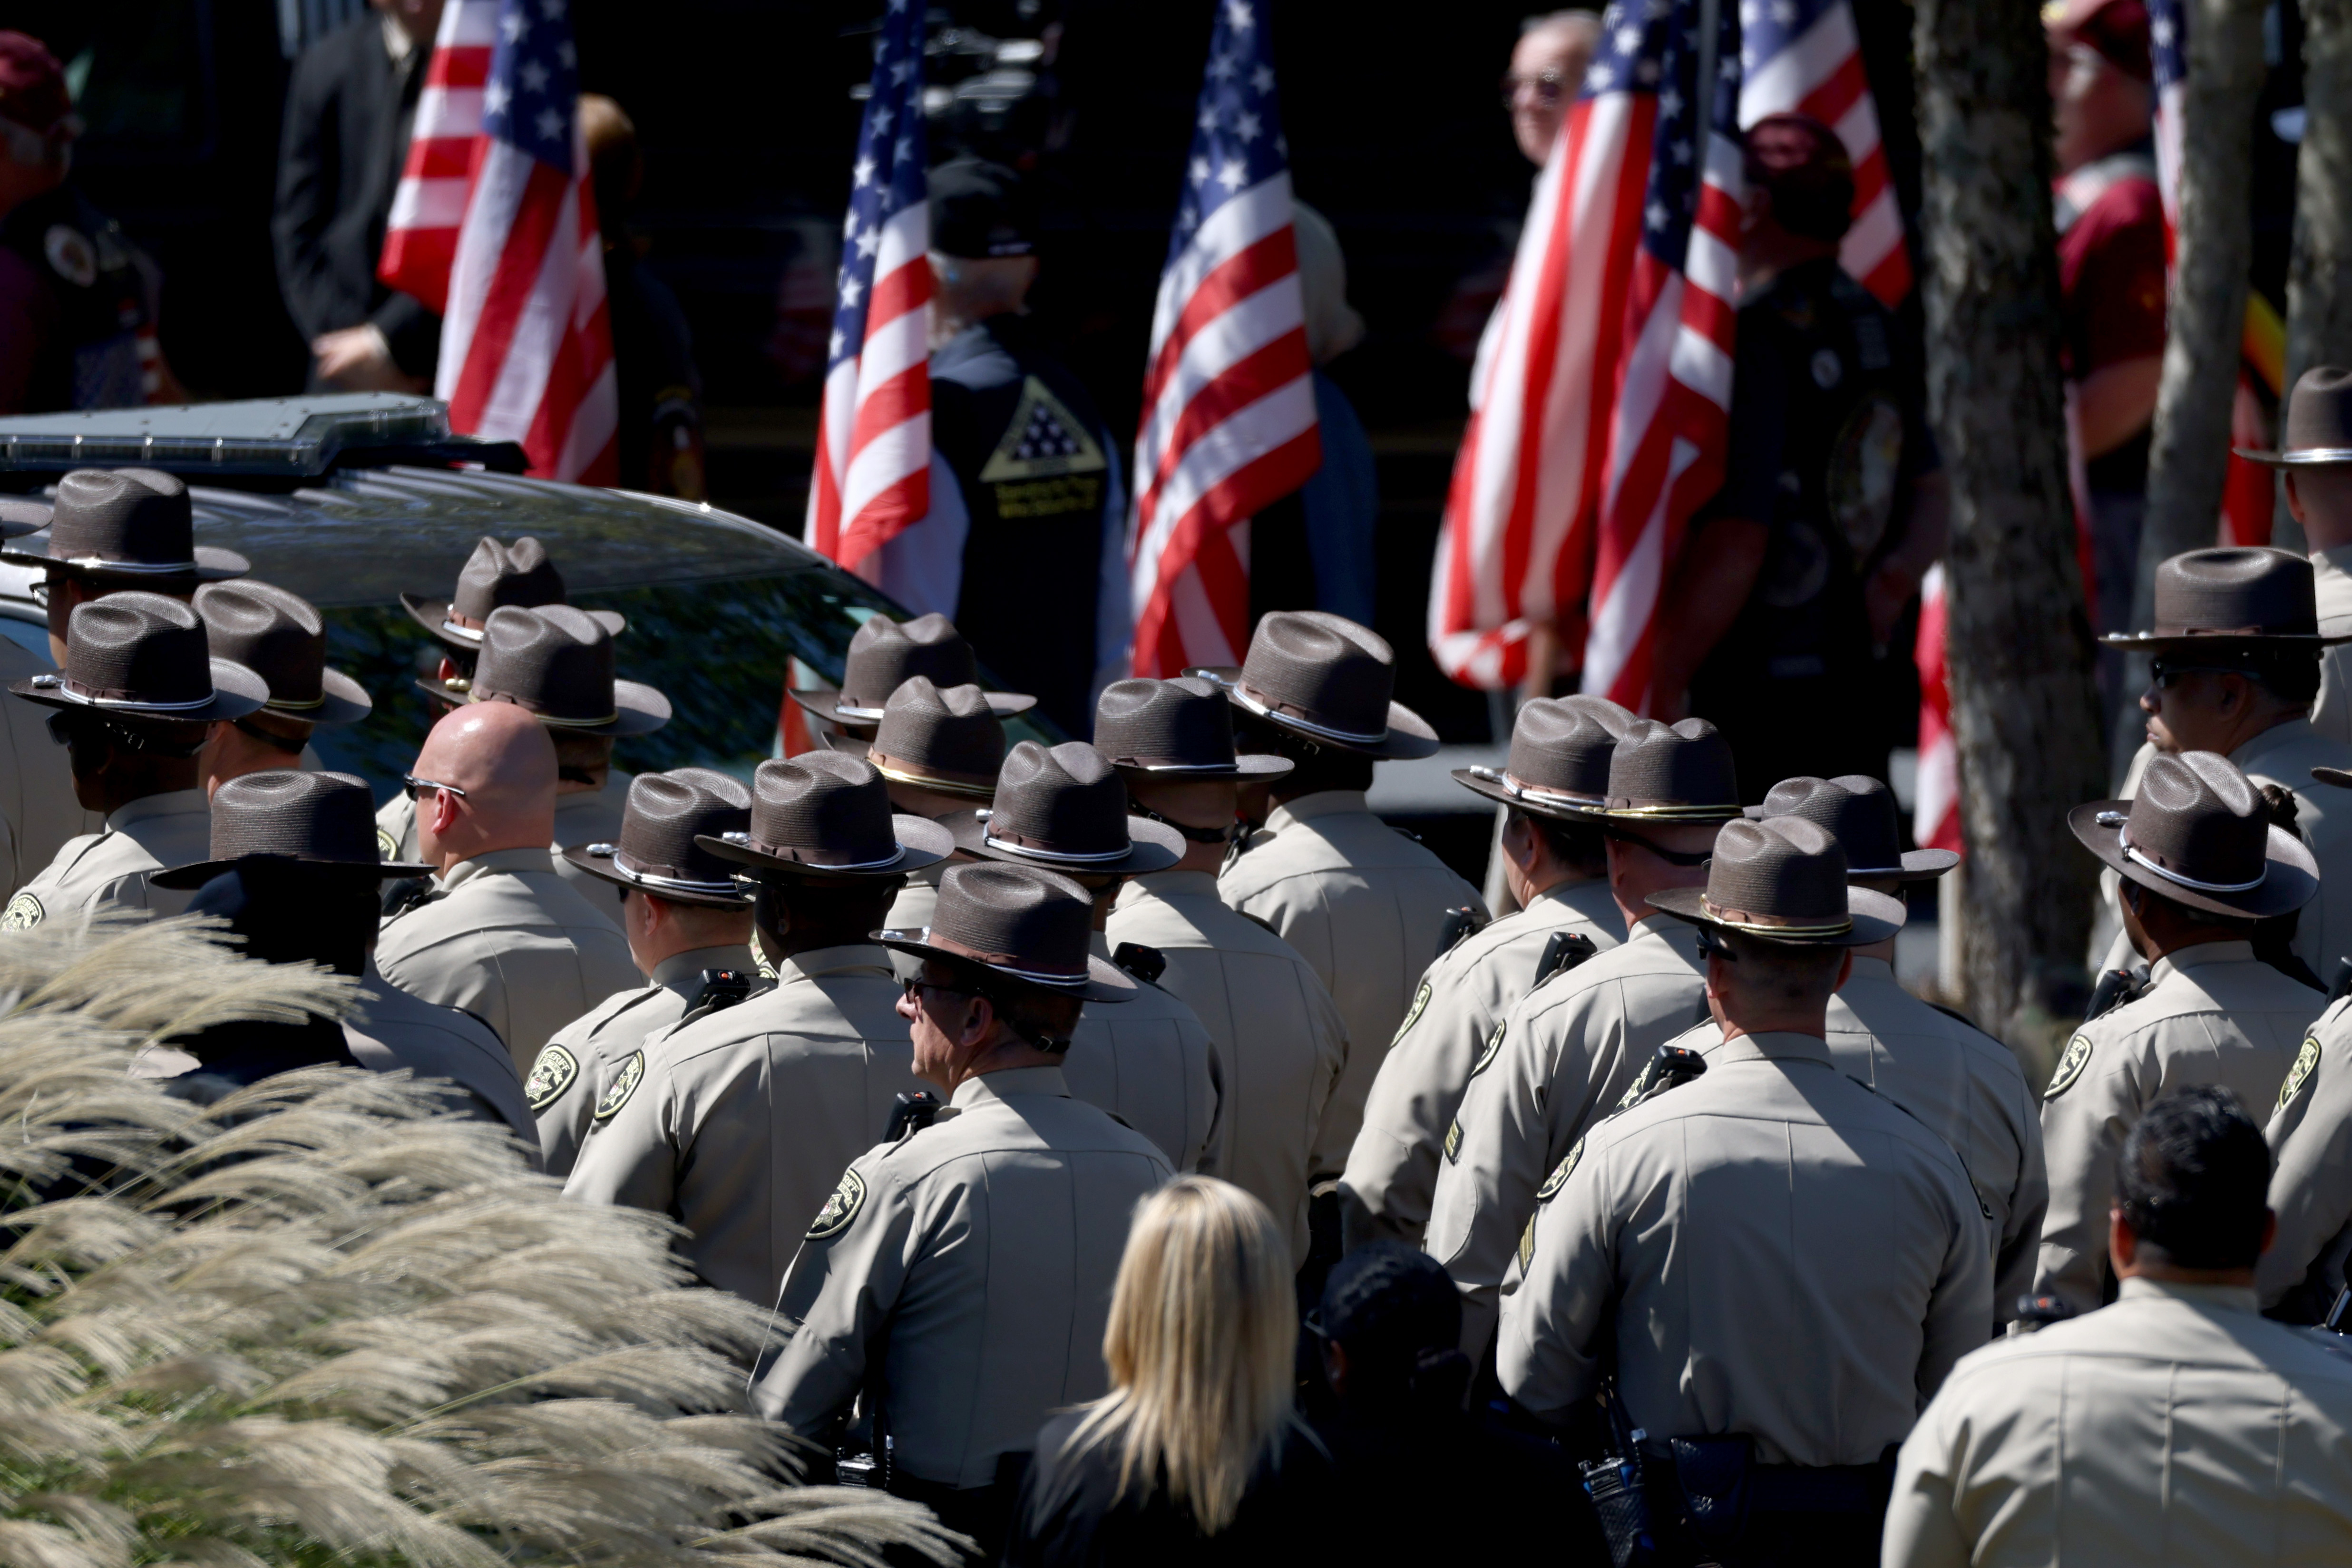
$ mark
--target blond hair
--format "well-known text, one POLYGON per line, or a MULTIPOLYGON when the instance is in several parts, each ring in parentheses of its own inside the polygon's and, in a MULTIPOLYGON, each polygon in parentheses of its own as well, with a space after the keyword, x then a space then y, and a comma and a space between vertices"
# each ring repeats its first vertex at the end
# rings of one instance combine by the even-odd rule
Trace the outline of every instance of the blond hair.
POLYGON ((1103 1346, 1114 1392, 1091 1406, 1071 1445, 1111 1444, 1120 1452, 1119 1490, 1156 1484, 1189 1511, 1203 1534, 1213 1536, 1232 1522, 1259 1460, 1273 1458, 1292 1416, 1296 1321, 1287 1241, 1263 1204, 1238 1187, 1209 1176, 1181 1176, 1139 1204, 1115 1285, 1103 1346))

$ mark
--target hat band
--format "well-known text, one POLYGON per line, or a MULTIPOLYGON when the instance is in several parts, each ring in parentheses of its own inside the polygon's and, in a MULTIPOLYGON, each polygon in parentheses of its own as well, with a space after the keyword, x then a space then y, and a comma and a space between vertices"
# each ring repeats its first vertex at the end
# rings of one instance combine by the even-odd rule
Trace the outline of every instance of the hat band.
POLYGON ((2231 894, 2249 892, 2260 887, 2267 878, 2267 868, 2251 880, 2234 883, 2215 883, 2193 879, 2163 866, 2137 849, 2127 839, 2127 825, 2117 827, 2117 841, 2120 851, 2126 859, 2176 884, 2196 891, 2211 894, 2231 894))
POLYGON ((866 720, 878 721, 886 713, 883 708, 854 705, 846 700, 837 700, 835 706, 835 712, 838 716, 862 721, 866 720))
MULTIPOLYGON (((1089 977, 1084 968, 1075 972, 1022 968, 1009 959, 982 955, 976 951, 966 953, 945 949, 953 957, 979 964, 1019 978, 1047 985, 1065 986, 1086 983, 1089 977)), ((932 926, 927 925, 921 928, 921 939, 927 945, 937 946, 940 945, 932 926)))
POLYGON ((215 700, 217 694, 214 692, 191 699, 169 702, 145 699, 125 691, 115 690, 110 694, 102 689, 89 687, 68 674, 61 682, 65 689, 94 706, 110 707, 133 707, 162 711, 184 711, 207 706, 215 700))
POLYGON ((1591 808, 1605 807, 1606 798, 1550 789, 1528 784, 1506 771, 1497 770, 1479 765, 1473 765, 1467 769, 1473 776, 1498 786, 1516 798, 1528 800, 1540 803, 1591 808))
POLYGON ((2317 636, 2315 622, 2310 630, 2284 630, 2255 624, 2229 627, 2192 626, 2167 627, 2159 624, 2151 635, 2159 638, 2190 638, 2194 637, 2235 638, 2305 637, 2317 636))
POLYGON ((1253 714, 1301 730, 1314 737, 1343 743, 1376 744, 1387 739, 1387 727, 1370 732, 1350 731, 1322 724, 1294 714, 1280 712, 1252 694, 1246 685, 1237 682, 1230 688, 1234 700, 1253 714))
POLYGON ((478 702, 503 702, 525 708, 543 724, 555 727, 592 728, 613 723, 619 716, 617 707, 597 717, 568 717, 551 714, 535 707, 527 700, 513 695, 483 689, 477 681, 470 694, 473 700, 478 702))
POLYGON ((301 701, 287 698, 270 697, 265 706, 271 709, 302 712, 320 709, 325 706, 326 699, 323 694, 318 697, 301 701))
POLYGON ((999 837, 992 827, 983 830, 983 842, 985 846, 1024 857, 1056 864, 1067 864, 1076 866, 1097 865, 1117 862, 1127 858, 1134 852, 1131 841, 1124 842, 1119 848, 1095 852, 1076 852, 1059 851, 1020 842, 999 837))
POLYGON ((811 869, 846 872, 882 869, 903 859, 906 850, 893 840, 893 852, 877 859, 857 862, 826 862, 815 860, 801 849, 767 843, 741 832, 729 832, 720 836, 727 841, 740 844, 761 854, 806 866, 811 869))
POLYGON ((445 617, 441 623, 442 630, 464 641, 476 643, 485 642, 486 630, 461 626, 445 617))
POLYGON ((122 561, 94 556, 64 558, 60 564, 89 570, 100 569, 128 575, 184 576, 201 570, 200 564, 193 559, 181 562, 162 563, 122 561))
POLYGON ((1695 820, 1723 816, 1726 812, 1738 813, 1740 809, 1735 805, 1684 804, 1660 804, 1640 805, 1632 803, 1629 798, 1611 798, 1607 809, 1612 815, 1664 821, 1695 820))
POLYGON ((1737 930, 1771 936, 1831 936, 1849 933, 1854 928, 1850 915, 1833 923, 1811 922, 1746 911, 1724 909, 1703 893, 1701 902, 1702 907, 1713 921, 1737 930))
POLYGON ((1238 766, 1236 760, 1201 762, 1152 762, 1131 757, 1115 757, 1108 758, 1114 767, 1157 773, 1229 773, 1238 766))
POLYGON ((716 882, 689 879, 649 872, 631 863, 630 859, 615 846, 590 845, 589 851, 592 854, 601 848, 609 848, 615 869, 625 873, 634 880, 654 887, 715 895, 740 895, 741 890, 732 878, 716 882))
POLYGON ((2327 462, 2352 462, 2352 447, 2290 447, 2280 453, 2282 458, 2300 460, 2306 463, 2327 462))
POLYGON ((951 777, 919 773, 900 760, 869 747, 866 759, 887 779, 908 785, 982 799, 992 798, 995 779, 992 777, 983 781, 977 775, 951 777))

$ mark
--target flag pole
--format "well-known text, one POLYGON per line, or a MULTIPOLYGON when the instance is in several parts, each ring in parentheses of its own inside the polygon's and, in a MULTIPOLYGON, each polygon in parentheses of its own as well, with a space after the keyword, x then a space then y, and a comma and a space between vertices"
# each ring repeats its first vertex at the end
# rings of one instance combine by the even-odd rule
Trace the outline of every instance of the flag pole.
POLYGON ((1706 141, 1712 135, 1717 59, 1720 0, 1699 0, 1698 51, 1694 107, 1698 115, 1698 137, 1702 159, 1706 141))

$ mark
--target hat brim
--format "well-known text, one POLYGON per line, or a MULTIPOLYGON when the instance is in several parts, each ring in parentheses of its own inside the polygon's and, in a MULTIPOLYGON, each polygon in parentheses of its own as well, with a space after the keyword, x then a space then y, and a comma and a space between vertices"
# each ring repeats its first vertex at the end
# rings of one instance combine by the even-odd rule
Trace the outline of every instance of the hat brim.
MULTIPOLYGON (((143 584, 192 579, 199 582, 223 581, 244 577, 251 570, 248 560, 239 553, 213 546, 193 546, 194 569, 184 572, 161 572, 141 570, 124 570, 103 563, 58 558, 50 554, 47 539, 38 549, 0 544, 0 560, 43 567, 72 575, 132 584, 143 584)), ((1 536, 12 538, 36 529, 1 536)))
MULTIPOLYGON (((993 799, 993 779, 985 784, 930 776, 886 773, 885 778, 889 781, 985 802, 993 799)), ((872 737, 835 732, 821 737, 828 749, 871 764, 872 737)))
POLYGON ((1237 754, 1232 766, 1179 764, 1151 765, 1112 759, 1112 765, 1124 778, 1181 782, 1198 779, 1267 780, 1288 775, 1297 766, 1291 759, 1265 754, 1237 754))
POLYGON ((885 863, 850 868, 827 867, 764 852, 751 845, 711 835, 696 835, 696 844, 718 857, 760 870, 814 879, 861 879, 900 875, 927 868, 946 860, 955 851, 955 841, 946 828, 929 819, 910 814, 893 813, 892 835, 899 853, 885 863))
POLYGON ((12 498, 0 501, 0 539, 16 538, 37 532, 48 526, 54 510, 46 503, 12 498))
MULTIPOLYGON (((445 598, 426 598, 402 591, 398 596, 403 606, 435 639, 457 651, 478 653, 483 647, 482 633, 465 634, 464 629, 452 629, 448 624, 449 601, 445 598)), ((627 629, 625 618, 614 611, 583 609, 583 612, 604 626, 608 632, 616 637, 627 629)))
MULTIPOLYGON (((549 729, 562 733, 622 737, 650 733, 665 727, 674 714, 668 698, 652 686, 633 681, 614 680, 614 717, 601 724, 555 723, 540 715, 549 729)), ((421 677, 415 684, 419 690, 438 700, 459 706, 488 700, 473 695, 469 679, 464 691, 448 682, 421 677)))
MULTIPOLYGON (((1895 880, 1905 882, 1925 881, 1942 876, 1958 864, 1960 857, 1956 852, 1936 849, 1923 849, 1900 852, 1898 864, 1891 867, 1849 867, 1849 880, 1895 880)), ((1768 812, 1763 805, 1751 805, 1743 809, 1743 816, 1750 821, 1764 821, 1768 812)))
POLYGON ((602 844, 570 846, 558 852, 569 864, 587 874, 625 889, 634 888, 670 903, 716 908, 740 909, 751 907, 756 894, 748 888, 726 894, 698 893, 672 885, 657 885, 617 865, 612 846, 602 844))
POLYGON ((423 877, 436 874, 441 868, 426 864, 386 862, 356 862, 323 859, 304 855, 257 854, 228 860, 214 860, 153 872, 147 879, 155 885, 176 890, 196 890, 213 879, 253 862, 312 866, 326 870, 346 871, 383 880, 406 877, 423 877))
POLYGON ((2101 634, 2099 645, 2129 651, 2160 652, 2166 649, 2219 644, 2275 644, 2286 647, 2305 647, 2315 650, 2352 642, 2352 635, 2330 636, 2315 632, 2310 633, 2252 633, 2242 632, 2181 634, 2163 634, 2152 632, 2122 632, 2101 634))
POLYGON ((2083 846, 2120 876, 2186 906, 2233 919, 2262 919, 2284 915, 2303 907, 2317 895, 2320 886, 2317 862, 2297 836, 2275 825, 2268 827, 2263 879, 2257 886, 2241 893, 2212 893, 2180 885, 2124 856, 2117 831, 2099 824, 2096 819, 2104 812, 2130 813, 2132 800, 2113 799, 2080 805, 2068 813, 2068 825, 2083 846))
POLYGON ((923 941, 929 928, 915 931, 887 929, 870 933, 871 939, 890 949, 920 958, 932 958, 965 970, 996 977, 1000 982, 1045 994, 1075 996, 1088 1001, 1125 1003, 1137 994, 1139 983, 1112 964, 1089 954, 1085 977, 1066 985, 1041 981, 998 965, 923 941))
POLYGON ((1469 790, 1507 807, 1532 814, 1570 821, 1595 821, 1602 815, 1604 804, 1597 800, 1591 806, 1540 799, 1515 793, 1500 781, 1479 778, 1472 768, 1451 769, 1451 778, 1469 790))
POLYGON ((2298 450, 2248 449, 2232 448, 2232 455, 2263 466, 2276 468, 2308 466, 2330 466, 2352 465, 2352 448, 2309 448, 2298 450))
POLYGON ((1071 876, 1145 874, 1171 868, 1183 858, 1185 844, 1182 835, 1171 827, 1134 815, 1125 820, 1130 842, 1129 852, 1118 862, 1076 864, 1023 853, 989 841, 980 809, 950 813, 937 820, 951 835, 958 849, 975 857, 1055 872, 1071 876))
MULTIPOLYGON (((871 716, 842 714, 839 709, 841 692, 832 688, 787 688, 786 695, 798 706, 831 724, 860 730, 869 736, 878 726, 881 717, 877 712, 871 716)), ((992 712, 1001 719, 1026 713, 1035 706, 1037 698, 1028 694, 985 691, 982 695, 992 712)))
POLYGON ((1240 694, 1240 668, 1233 666, 1185 668, 1182 675, 1207 679, 1218 685, 1234 708, 1255 721, 1270 726, 1319 746, 1327 746, 1384 760, 1410 760, 1434 755, 1441 744, 1434 729, 1406 706, 1391 700, 1388 706, 1385 732, 1376 741, 1340 737, 1319 728, 1311 728, 1286 716, 1245 700, 1240 694))
POLYGON ((2311 775, 2315 780, 2339 788, 2352 789, 2352 770, 2323 767, 2315 767, 2310 769, 2311 775))
POLYGON ((1869 889, 1849 886, 1847 897, 1851 929, 1844 932, 1802 936, 1786 936, 1744 925, 1735 925, 1720 920, 1705 910, 1705 889, 1685 887, 1665 890, 1647 896, 1647 904, 1679 920, 1787 946, 1848 948, 1872 945, 1895 936, 1908 915, 1902 900, 1869 889))
POLYGON ((46 674, 9 683, 9 691, 29 701, 56 708, 83 709, 116 716, 149 721, 199 723, 232 720, 251 715, 265 706, 268 688, 261 678, 245 666, 219 658, 209 659, 214 694, 209 703, 195 708, 163 708, 118 702, 99 703, 69 693, 57 675, 46 674))

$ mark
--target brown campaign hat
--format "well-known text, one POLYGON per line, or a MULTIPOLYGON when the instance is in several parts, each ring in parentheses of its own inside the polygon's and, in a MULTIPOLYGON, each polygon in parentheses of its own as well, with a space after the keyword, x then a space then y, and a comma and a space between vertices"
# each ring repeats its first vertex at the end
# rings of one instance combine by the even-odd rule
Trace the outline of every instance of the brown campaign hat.
POLYGON ((2121 876, 2191 908, 2238 919, 2260 919, 2289 913, 2309 902, 2319 891, 2318 867, 2309 850, 2294 833, 2272 824, 2261 791, 2230 760, 2215 753, 2194 751, 2152 758, 2134 799, 2090 802, 2069 812, 2069 827, 2086 848, 2121 876))
MULTIPOLYGON (((868 618, 851 637, 840 688, 787 689, 789 697, 820 717, 869 738, 879 723, 889 696, 908 680, 920 675, 941 689, 978 684, 978 664, 968 642, 945 615, 933 612, 902 623, 879 614, 868 618)), ((1000 719, 1034 708, 1036 698, 1023 694, 986 692, 983 699, 1000 719)))
POLYGON ((1071 741, 1050 748, 1026 739, 1013 746, 1000 772, 992 806, 941 818, 961 849, 983 858, 1042 866, 1068 874, 1140 874, 1168 869, 1182 858, 1185 840, 1175 829, 1129 813, 1125 787, 1118 773, 1095 746, 1071 741))
POLYGON ((1369 629, 1338 615, 1322 612, 1276 612, 1261 618, 1242 668, 1184 671, 1218 681, 1236 707, 1275 727, 1313 742, 1385 759, 1412 758, 1433 755, 1440 745, 1434 730, 1414 712, 1392 700, 1396 664, 1391 645, 1369 629))
POLYGON ((1269 779, 1291 773, 1296 764, 1285 758, 1236 752, 1231 705, 1219 683, 1201 676, 1169 680, 1136 678, 1108 685, 1097 702, 1094 745, 1117 768, 1152 778, 1269 779))
POLYGON ((249 579, 199 587, 193 606, 205 622, 214 653, 255 671, 265 682, 270 695, 262 711, 286 718, 330 727, 346 726, 368 717, 373 705, 368 694, 352 677, 326 666, 326 632, 317 609, 287 590, 249 579))
POLYGON ((1868 776, 1850 775, 1826 779, 1803 776, 1784 780, 1773 786, 1761 805, 1746 810, 1749 819, 1802 818, 1826 829, 1839 842, 1847 858, 1849 877, 1855 880, 1927 881, 1940 876, 1957 865, 1960 857, 1952 851, 1931 849, 1900 851, 1899 805, 1885 783, 1868 776))
POLYGON ((935 864, 951 854, 955 844, 945 828, 925 818, 892 812, 886 784, 878 771, 860 760, 829 752, 810 752, 793 758, 764 761, 755 772, 745 831, 696 836, 697 846, 721 860, 761 870, 822 878, 895 876, 935 864))
POLYGON ((193 889, 255 858, 352 870, 379 878, 425 876, 439 869, 426 864, 387 862, 382 858, 372 793, 362 779, 342 773, 268 768, 225 781, 215 792, 211 803, 209 857, 206 861, 154 872, 150 880, 165 888, 193 889))
MULTIPOLYGON (((60 479, 47 514, 46 537, 24 545, 0 544, 0 559, 124 584, 161 584, 191 580, 208 581, 242 577, 250 569, 245 558, 232 551, 194 544, 192 505, 186 485, 173 476, 152 468, 73 469, 60 479)), ((8 535, 29 531, 19 526, 35 514, 12 507, 8 535)))
POLYGON ((2279 450, 2236 449, 2236 455, 2256 463, 2275 467, 2352 464, 2352 370, 2326 365, 2310 367, 2299 378, 2287 402, 2279 450))
POLYGON ((710 769, 690 768, 636 776, 629 789, 617 843, 596 842, 564 847, 561 852, 571 864, 592 876, 673 902, 710 907, 742 908, 751 904, 753 893, 735 878, 738 862, 704 849, 697 839, 705 835, 725 840, 730 833, 749 838, 751 795, 739 780, 710 769))
POLYGON ((2105 635, 2100 641, 2111 646, 2159 652, 2190 645, 2246 644, 2303 645, 2314 650, 2352 639, 2321 636, 2317 626, 2314 570, 2307 557, 2284 550, 2260 547, 2222 547, 2188 551, 2162 561, 2155 577, 2153 631, 2105 635))
POLYGON ((1801 817, 1729 822, 1717 835, 1706 888, 1675 888, 1648 895, 1648 904, 1676 918, 1788 946, 1843 947, 1867 946, 1895 936, 1906 920, 1902 900, 1865 888, 1849 886, 1847 859, 1838 841, 1827 830, 1801 817))
POLYGON ((1620 738, 1610 758, 1606 805, 1593 814, 1612 822, 1726 822, 1742 815, 1731 747, 1709 721, 1688 717, 1670 726, 1653 720, 1634 719, 1620 738))
POLYGON ((488 616, 481 655, 472 676, 419 680, 416 685, 429 695, 456 703, 503 701, 523 706, 551 728, 570 733, 620 737, 649 733, 667 723, 673 712, 668 699, 650 685, 615 678, 612 633, 606 623, 577 607, 552 605, 535 610, 502 607, 488 616))
POLYGON ((1475 792, 1527 812, 1571 821, 1586 819, 1607 809, 1611 764, 1618 743, 1637 720, 1629 711, 1601 696, 1579 695, 1559 698, 1535 698, 1522 706, 1515 721, 1507 767, 1501 771, 1479 765, 1452 770, 1452 778, 1475 792))
MULTIPOLYGON (((484 643, 484 629, 457 624, 451 618, 453 612, 486 624, 496 609, 507 607, 535 609, 567 603, 565 584, 540 541, 529 536, 519 538, 511 547, 488 536, 481 538, 459 575, 455 591, 446 599, 403 592, 399 597, 404 606, 435 638, 461 652, 479 653, 484 643)), ((616 636, 625 629, 625 620, 615 612, 586 611, 616 636)))
POLYGON ((984 801, 991 798, 1005 752, 1004 730, 985 694, 974 684, 941 689, 919 674, 906 681, 889 695, 877 728, 870 740, 845 734, 828 735, 825 743, 836 752, 870 761, 887 780, 984 801))
POLYGON ((1076 883, 1044 868, 985 862, 951 865, 942 876, 931 924, 918 930, 887 929, 874 933, 874 939, 896 950, 941 961, 991 981, 1082 997, 1092 1001, 1124 1002, 1135 993, 1138 983, 1114 966, 1090 955, 1092 897, 1076 883))
POLYGON ((212 656, 205 622, 187 603, 160 595, 131 590, 81 603, 70 613, 65 668, 11 683, 9 690, 44 706, 89 710, 121 718, 184 722, 206 722, 241 718, 261 708, 270 694, 260 675, 231 661, 212 656))

